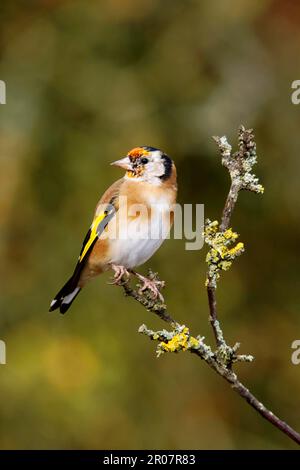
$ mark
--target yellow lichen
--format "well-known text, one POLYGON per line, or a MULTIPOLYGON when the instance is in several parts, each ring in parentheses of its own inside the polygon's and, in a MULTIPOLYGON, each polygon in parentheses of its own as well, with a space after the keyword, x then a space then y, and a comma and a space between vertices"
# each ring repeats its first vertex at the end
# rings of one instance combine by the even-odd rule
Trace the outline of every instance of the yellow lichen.
POLYGON ((223 232, 219 230, 219 225, 217 221, 212 221, 214 222, 207 221, 204 232, 205 242, 211 247, 205 258, 209 268, 206 282, 206 286, 211 285, 216 287, 216 283, 219 278, 219 271, 222 270, 227 271, 231 266, 234 259, 244 251, 244 245, 241 241, 232 247, 239 235, 230 228, 229 228, 223 232))
POLYGON ((199 346, 199 340, 193 337, 190 337, 189 341, 189 345, 191 349, 196 348, 199 346))
POLYGON ((233 261, 221 261, 219 264, 220 268, 225 271, 229 270, 230 266, 231 268, 232 262, 233 261))
POLYGON ((189 329, 185 327, 182 332, 175 334, 172 339, 167 342, 162 342, 160 343, 161 349, 165 351, 166 352, 173 352, 181 350, 187 350, 189 329))
POLYGON ((165 352, 174 352, 185 351, 189 349, 197 348, 199 345, 199 340, 189 335, 189 329, 186 327, 184 327, 183 330, 175 334, 169 341, 160 343, 159 346, 160 351, 165 352))
POLYGON ((228 250, 228 254, 231 256, 238 256, 244 249, 244 243, 240 242, 236 245, 236 246, 228 250))
POLYGON ((229 239, 235 240, 238 236, 239 235, 235 232, 233 232, 231 228, 227 229, 223 234, 223 235, 226 240, 231 240, 229 239))

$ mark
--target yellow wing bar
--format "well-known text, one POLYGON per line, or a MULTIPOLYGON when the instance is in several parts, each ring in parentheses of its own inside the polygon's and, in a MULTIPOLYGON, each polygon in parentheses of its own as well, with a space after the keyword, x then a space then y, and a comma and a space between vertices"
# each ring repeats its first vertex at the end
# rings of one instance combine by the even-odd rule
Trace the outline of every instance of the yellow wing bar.
POLYGON ((99 224, 108 216, 107 211, 106 211, 101 214, 95 217, 90 230, 90 235, 83 248, 82 251, 81 255, 79 259, 80 263, 84 258, 85 256, 97 237, 98 237, 98 231, 97 231, 99 224))

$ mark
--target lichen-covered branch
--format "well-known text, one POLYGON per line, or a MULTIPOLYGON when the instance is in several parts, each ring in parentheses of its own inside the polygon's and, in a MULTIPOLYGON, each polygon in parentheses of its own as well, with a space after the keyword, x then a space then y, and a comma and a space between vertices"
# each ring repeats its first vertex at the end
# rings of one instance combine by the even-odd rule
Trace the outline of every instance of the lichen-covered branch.
POLYGON ((204 342, 204 337, 199 336, 195 337, 191 336, 189 330, 186 326, 177 324, 177 328, 172 331, 163 330, 159 331, 153 331, 149 329, 144 325, 139 328, 139 332, 147 336, 152 340, 159 342, 157 349, 157 356, 167 352, 177 353, 181 351, 187 351, 198 356, 212 369, 225 380, 229 383, 233 390, 243 398, 253 408, 262 416, 273 425, 293 440, 300 445, 300 434, 291 427, 272 412, 250 392, 250 390, 238 380, 236 373, 232 369, 232 365, 236 362, 253 362, 253 357, 249 355, 238 355, 237 351, 240 345, 237 343, 231 348, 224 343, 223 347, 218 348, 216 351, 212 351, 211 347, 204 342))
POLYGON ((227 168, 229 172, 231 180, 231 185, 222 214, 220 227, 218 221, 211 222, 207 220, 204 233, 205 241, 210 247, 206 260, 208 265, 208 269, 206 283, 210 314, 209 318, 213 331, 217 346, 221 346, 223 339, 223 334, 218 320, 216 296, 215 291, 217 287, 217 282, 220 277, 220 270, 226 271, 230 268, 234 259, 244 252, 244 245, 241 241, 229 250, 228 245, 232 245, 239 235, 230 228, 231 217, 240 191, 246 190, 262 194, 265 190, 252 170, 257 161, 256 146, 252 129, 246 130, 244 126, 240 126, 238 136, 239 146, 238 151, 232 154, 232 148, 225 136, 221 137, 214 137, 220 152, 223 166, 227 168))
POLYGON ((244 126, 240 126, 238 138, 239 142, 239 150, 232 155, 232 148, 225 136, 221 137, 214 137, 222 157, 222 164, 228 169, 231 179, 231 185, 222 214, 222 218, 220 228, 221 231, 225 231, 229 226, 231 218, 238 196, 240 190, 248 190, 257 193, 263 193, 264 189, 255 174, 252 172, 253 168, 257 161, 256 146, 252 129, 246 130, 244 126))
MULTIPOLYGON (((153 313, 159 317, 164 321, 175 327, 176 327, 177 323, 167 312, 167 306, 159 299, 154 299, 151 292, 150 293, 148 289, 141 293, 140 288, 141 287, 138 283, 135 288, 130 285, 130 280, 123 278, 121 284, 120 284, 123 288, 124 292, 126 296, 131 297, 137 301, 149 311, 153 313)), ((149 278, 159 281, 158 275, 150 270, 149 273, 149 278)))
MULTIPOLYGON (((212 369, 227 381, 235 392, 239 394, 253 408, 263 417, 293 440, 300 445, 300 434, 265 407, 239 380, 233 369, 234 362, 250 362, 254 360, 253 356, 238 354, 240 343, 230 346, 226 343, 217 313, 216 288, 222 271, 226 271, 231 267, 234 260, 244 252, 244 246, 243 242, 237 242, 238 234, 230 228, 231 218, 240 190, 247 190, 257 193, 263 193, 263 188, 258 179, 252 172, 253 167, 256 162, 256 146, 252 130, 246 130, 242 125, 239 130, 239 150, 232 155, 232 148, 225 137, 215 137, 221 156, 223 165, 228 169, 231 179, 231 184, 220 222, 207 220, 204 229, 204 239, 209 248, 206 260, 208 267, 206 282, 210 315, 209 317, 216 342, 215 350, 205 342, 205 338, 200 335, 195 336, 191 335, 189 328, 176 322, 168 312, 165 304, 160 300, 154 299, 151 292, 148 288, 142 293, 139 285, 132 287, 128 279, 123 279, 122 286, 126 296, 132 297, 148 310, 156 315, 169 324, 172 330, 151 331, 145 324, 139 328, 139 332, 158 342, 156 351, 158 356, 167 353, 189 352, 199 357, 212 369)), ((157 274, 150 272, 150 279, 158 280, 157 274)))
POLYGON ((218 221, 211 222, 208 218, 206 221, 204 232, 204 238, 206 243, 210 248, 207 254, 206 261, 208 265, 208 270, 206 282, 206 286, 216 288, 218 279, 220 278, 220 271, 226 271, 231 267, 234 260, 244 252, 244 244, 241 242, 235 244, 238 234, 230 228, 224 231, 219 230, 219 225, 218 221))

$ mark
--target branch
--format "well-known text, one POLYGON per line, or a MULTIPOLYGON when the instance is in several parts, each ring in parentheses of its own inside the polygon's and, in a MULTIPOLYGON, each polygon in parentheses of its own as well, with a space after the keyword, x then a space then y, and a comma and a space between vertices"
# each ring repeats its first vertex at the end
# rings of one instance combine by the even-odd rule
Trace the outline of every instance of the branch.
MULTIPOLYGON (((232 148, 225 136, 221 137, 214 137, 222 157, 222 164, 228 169, 231 179, 231 185, 222 214, 219 236, 223 233, 226 234, 229 229, 232 214, 238 198, 239 192, 243 189, 258 193, 264 193, 264 187, 258 183, 258 178, 252 173, 252 169, 257 160, 256 151, 256 146, 252 129, 247 130, 242 126, 239 127, 239 150, 234 154, 231 153, 232 148)), ((216 296, 215 292, 219 276, 217 267, 214 272, 210 269, 207 276, 207 291, 210 314, 209 318, 215 338, 217 346, 223 345, 223 334, 218 321, 216 296)), ((243 253, 243 245, 240 245, 240 250, 237 255, 243 253)), ((207 238, 206 242, 218 250, 207 238)), ((223 238, 221 241, 221 247, 225 245, 223 238)), ((226 265, 219 268, 226 270, 226 265)), ((212 262, 211 268, 216 267, 212 262)), ((231 241, 236 238, 235 234, 231 241)), ((225 257, 221 256, 222 260, 225 257)))
MULTIPOLYGON (((158 316, 172 327, 171 331, 164 329, 160 331, 153 331, 143 325, 139 328, 139 332, 158 342, 157 351, 158 356, 164 353, 186 351, 198 356, 212 369, 225 380, 229 383, 233 390, 249 403, 259 414, 294 441, 300 445, 300 434, 274 414, 251 393, 239 380, 233 369, 234 362, 251 362, 255 359, 250 355, 238 355, 239 342, 232 347, 226 343, 217 314, 216 292, 217 284, 221 272, 229 269, 236 257, 242 254, 245 246, 241 242, 234 244, 239 235, 230 228, 231 218, 240 190, 247 190, 258 193, 263 193, 263 188, 259 183, 257 178, 252 172, 252 168, 256 161, 256 147, 252 130, 246 130, 242 125, 239 130, 239 149, 235 154, 231 155, 231 147, 227 141, 226 137, 215 137, 218 146, 222 157, 222 163, 229 171, 231 178, 231 186, 223 211, 220 226, 218 222, 207 220, 204 233, 205 241, 210 248, 206 258, 208 269, 206 283, 210 315, 210 321, 218 349, 214 350, 204 342, 205 338, 199 335, 195 337, 190 334, 189 328, 176 322, 168 312, 165 304, 153 298, 149 290, 142 292, 139 284, 134 288, 130 286, 130 280, 123 278, 121 285, 124 290, 125 295, 133 298, 148 310, 158 316)), ((151 280, 158 280, 157 274, 150 273, 151 280)))
POLYGON ((264 188, 259 182, 257 177, 252 172, 252 167, 257 163, 256 144, 254 140, 253 129, 246 130, 244 126, 240 126, 238 139, 239 141, 239 149, 235 154, 231 155, 232 148, 225 136, 221 137, 214 137, 220 151, 222 159, 222 164, 228 169, 231 179, 231 187, 223 210, 220 228, 221 231, 228 229, 233 211, 238 198, 239 191, 243 189, 258 193, 264 193, 264 188))
POLYGON ((188 351, 196 355, 206 362, 207 365, 231 385, 232 389, 251 405, 259 414, 294 441, 300 445, 300 434, 271 411, 250 392, 248 388, 239 381, 237 375, 231 370, 233 363, 238 362, 253 362, 253 357, 249 355, 236 355, 240 343, 231 348, 227 346, 222 350, 220 347, 217 351, 213 351, 204 341, 204 337, 194 337, 190 335, 188 328, 183 325, 178 325, 176 329, 171 332, 165 330, 154 332, 143 325, 139 328, 139 332, 146 335, 153 340, 159 341, 157 352, 158 357, 165 352, 171 352, 188 351))
MULTIPOLYGON (((145 307, 147 311, 152 312, 164 321, 175 327, 179 324, 167 313, 167 306, 159 300, 154 299, 148 289, 143 292, 139 291, 141 286, 137 284, 136 288, 131 287, 130 284, 129 279, 123 277, 122 281, 120 284, 123 288, 125 296, 131 297, 137 301, 143 306, 145 307)), ((158 275, 149 270, 149 278, 155 281, 159 281, 158 275)))

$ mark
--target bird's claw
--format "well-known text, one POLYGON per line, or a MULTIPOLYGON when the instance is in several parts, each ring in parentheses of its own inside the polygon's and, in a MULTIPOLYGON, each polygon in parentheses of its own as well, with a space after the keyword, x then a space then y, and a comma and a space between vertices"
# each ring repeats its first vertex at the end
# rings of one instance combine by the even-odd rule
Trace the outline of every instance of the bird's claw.
POLYGON ((113 270, 115 274, 114 273, 113 281, 109 284, 114 285, 122 285, 123 283, 123 279, 124 277, 128 278, 130 277, 130 273, 129 272, 124 266, 120 266, 112 264, 111 267, 113 270))
POLYGON ((136 272, 137 277, 143 282, 143 284, 138 291, 140 295, 144 293, 148 289, 152 294, 153 299, 156 300, 158 297, 161 302, 164 302, 164 298, 160 291, 165 285, 165 283, 166 282, 155 279, 150 279, 141 275, 137 273, 136 272))

